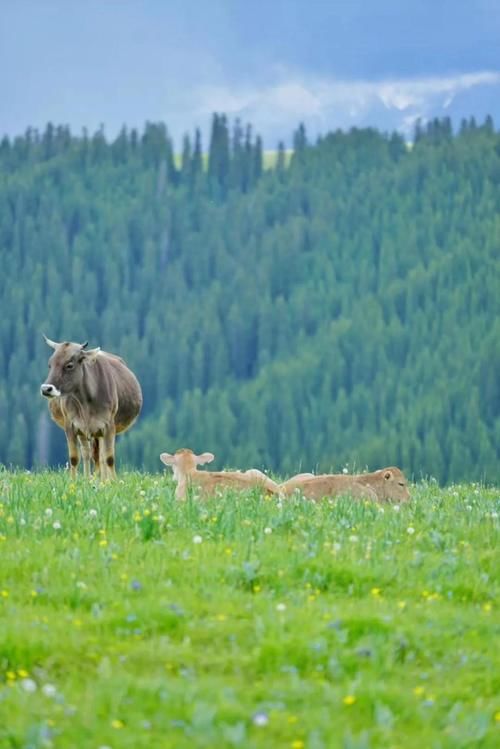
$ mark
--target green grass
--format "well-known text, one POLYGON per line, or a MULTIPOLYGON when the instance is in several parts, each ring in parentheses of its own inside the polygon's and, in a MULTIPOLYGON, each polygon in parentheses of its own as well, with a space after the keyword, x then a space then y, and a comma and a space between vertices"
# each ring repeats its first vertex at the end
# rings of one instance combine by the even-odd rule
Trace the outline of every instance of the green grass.
POLYGON ((161 747, 281 747, 318 749, 495 747, 500 739, 498 619, 494 601, 498 580, 498 531, 499 491, 474 485, 440 489, 431 483, 416 486, 413 501, 399 510, 343 500, 314 504, 297 499, 279 503, 253 495, 229 495, 205 502, 175 503, 172 482, 165 476, 123 474, 116 483, 100 487, 56 473, 0 473, 0 747, 150 748, 161 747))

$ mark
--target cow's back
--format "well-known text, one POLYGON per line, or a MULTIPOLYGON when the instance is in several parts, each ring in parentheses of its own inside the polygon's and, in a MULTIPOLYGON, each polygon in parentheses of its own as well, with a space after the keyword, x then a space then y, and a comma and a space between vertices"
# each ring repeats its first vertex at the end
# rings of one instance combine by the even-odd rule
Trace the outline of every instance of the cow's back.
POLYGON ((106 396, 111 388, 116 394, 117 403, 115 417, 115 426, 117 434, 123 432, 131 426, 139 415, 143 401, 141 387, 134 373, 128 368, 123 359, 115 355, 102 351, 99 355, 96 363, 106 382, 101 384, 106 388, 106 396))

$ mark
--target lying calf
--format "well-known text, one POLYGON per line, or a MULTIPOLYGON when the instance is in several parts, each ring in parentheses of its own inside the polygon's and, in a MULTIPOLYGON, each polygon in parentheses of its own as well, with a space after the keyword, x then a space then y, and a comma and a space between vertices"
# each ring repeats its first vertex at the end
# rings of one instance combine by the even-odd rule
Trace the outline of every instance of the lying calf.
POLYGON ((289 496, 296 490, 305 497, 314 500, 329 496, 350 495, 357 498, 385 501, 405 502, 409 500, 410 496, 406 480, 401 470, 395 467, 389 467, 370 473, 354 475, 336 474, 327 474, 315 476, 300 474, 291 478, 279 486, 279 495, 284 496, 289 496))
POLYGON ((234 471, 226 471, 210 472, 197 470, 197 466, 212 462, 215 456, 209 452, 198 455, 194 454, 191 449, 183 448, 176 451, 174 455, 167 453, 161 453, 160 458, 163 463, 172 467, 174 479, 177 483, 176 494, 176 499, 185 499, 188 488, 192 486, 205 496, 214 495, 218 489, 231 488, 239 490, 248 489, 257 486, 269 494, 278 494, 278 485, 258 469, 250 469, 246 472, 234 471))

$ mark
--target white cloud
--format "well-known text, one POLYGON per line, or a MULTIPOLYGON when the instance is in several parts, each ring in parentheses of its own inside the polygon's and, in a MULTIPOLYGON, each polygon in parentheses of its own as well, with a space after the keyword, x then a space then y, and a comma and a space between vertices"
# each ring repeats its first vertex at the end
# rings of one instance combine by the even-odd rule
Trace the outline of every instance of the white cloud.
POLYGON ((409 131, 419 117, 423 119, 434 116, 450 106, 459 93, 481 86, 500 85, 500 71, 482 71, 455 75, 400 79, 395 78, 378 81, 317 78, 306 78, 282 73, 279 81, 267 85, 232 88, 224 85, 201 87, 194 92, 196 115, 204 117, 215 111, 225 112, 233 117, 240 117, 253 123, 264 135, 280 131, 282 137, 302 120, 314 131, 319 132, 334 128, 366 123, 376 114, 374 125, 379 122, 384 111, 394 116, 394 126, 405 132, 409 131))

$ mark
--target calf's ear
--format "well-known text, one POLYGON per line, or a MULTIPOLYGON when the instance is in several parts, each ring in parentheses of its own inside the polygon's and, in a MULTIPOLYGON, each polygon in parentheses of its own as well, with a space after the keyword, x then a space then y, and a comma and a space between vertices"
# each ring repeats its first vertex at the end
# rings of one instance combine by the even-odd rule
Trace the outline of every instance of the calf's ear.
POLYGON ((384 473, 384 479, 386 480, 390 480, 388 479, 392 478, 392 471, 389 470, 384 473))
POLYGON ((208 452, 199 455, 195 455, 196 462, 199 466, 200 465, 212 462, 213 461, 215 457, 212 453, 208 452))
POLYGON ((165 452, 165 453, 160 454, 160 460, 166 465, 173 465, 175 462, 175 456, 165 452))

